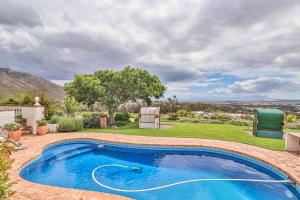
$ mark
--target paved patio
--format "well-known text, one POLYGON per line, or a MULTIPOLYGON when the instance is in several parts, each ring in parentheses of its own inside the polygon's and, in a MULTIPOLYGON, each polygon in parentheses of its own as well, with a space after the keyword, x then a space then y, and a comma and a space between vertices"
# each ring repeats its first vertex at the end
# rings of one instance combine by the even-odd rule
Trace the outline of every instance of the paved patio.
POLYGON ((116 134, 102 133, 61 133, 59 134, 49 134, 42 136, 26 136, 21 139, 23 143, 30 145, 28 149, 16 152, 13 152, 12 156, 15 160, 11 173, 12 180, 18 183, 12 188, 17 192, 12 199, 25 200, 73 200, 77 199, 84 200, 114 199, 119 200, 128 198, 110 194, 82 190, 70 189, 48 186, 32 183, 22 179, 19 175, 19 169, 27 162, 40 154, 44 146, 63 140, 83 138, 86 139, 93 139, 110 142, 116 142, 134 144, 154 145, 177 146, 185 146, 212 147, 227 150, 251 156, 277 167, 278 168, 286 173, 300 185, 300 156, 292 153, 275 151, 249 145, 232 142, 214 140, 187 138, 176 138, 156 137, 134 136, 116 134))

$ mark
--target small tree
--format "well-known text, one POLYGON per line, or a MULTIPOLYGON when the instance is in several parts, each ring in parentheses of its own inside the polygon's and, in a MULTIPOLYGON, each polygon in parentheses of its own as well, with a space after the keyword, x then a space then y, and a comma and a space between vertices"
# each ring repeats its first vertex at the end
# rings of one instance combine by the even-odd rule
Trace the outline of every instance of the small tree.
POLYGON ((63 105, 65 113, 68 115, 66 116, 74 116, 75 112, 76 112, 78 107, 78 102, 73 98, 75 97, 67 97, 64 101, 64 105, 63 105))
POLYGON ((76 75, 73 81, 69 83, 65 84, 65 89, 68 95, 74 97, 78 102, 82 102, 90 106, 96 102, 99 102, 107 107, 109 115, 109 119, 110 125, 115 125, 115 120, 114 118, 117 107, 129 101, 134 101, 141 99, 145 101, 149 106, 151 103, 151 97, 157 98, 162 97, 164 92, 166 88, 161 82, 157 76, 151 74, 147 71, 142 69, 136 68, 126 67, 122 71, 106 70, 97 71, 93 74, 85 75, 76 75))

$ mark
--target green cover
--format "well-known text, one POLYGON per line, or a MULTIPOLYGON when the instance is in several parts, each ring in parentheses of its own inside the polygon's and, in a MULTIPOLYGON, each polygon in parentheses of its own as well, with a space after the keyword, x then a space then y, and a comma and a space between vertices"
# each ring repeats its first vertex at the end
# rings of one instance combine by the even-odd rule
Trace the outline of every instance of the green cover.
POLYGON ((282 132, 274 131, 259 130, 256 132, 256 136, 258 137, 271 138, 281 139, 283 138, 283 134, 282 132))
POLYGON ((254 135, 258 136, 259 137, 282 138, 283 130, 284 115, 283 112, 277 109, 256 108, 254 111, 254 121, 253 125, 254 135))

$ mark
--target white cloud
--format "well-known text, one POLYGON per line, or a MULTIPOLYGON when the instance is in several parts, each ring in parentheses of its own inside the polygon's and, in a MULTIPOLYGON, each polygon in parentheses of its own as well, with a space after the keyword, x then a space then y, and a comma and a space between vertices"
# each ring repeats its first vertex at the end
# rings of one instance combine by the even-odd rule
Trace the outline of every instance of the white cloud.
POLYGON ((300 81, 292 78, 272 77, 260 77, 256 79, 252 79, 244 81, 236 82, 233 84, 229 85, 225 87, 216 88, 209 93, 214 94, 238 94, 242 95, 257 94, 266 95, 271 96, 269 97, 275 96, 283 98, 286 98, 285 94, 290 94, 290 96, 293 96, 298 97, 298 94, 295 94, 295 91, 299 91, 300 89, 300 81))
MULTIPOLYGON (((142 67, 158 75, 174 92, 177 90, 189 92, 192 87, 207 88, 213 85, 203 81, 206 74, 217 72, 221 74, 236 76, 236 80, 247 80, 233 84, 225 82, 223 88, 216 83, 214 93, 251 92, 260 92, 265 86, 266 79, 274 77, 290 77, 296 74, 300 79, 300 43, 299 39, 300 31, 300 2, 293 0, 239 0, 226 0, 216 3, 210 0, 165 1, 129 0, 125 2, 117 0, 89 1, 63 1, 57 0, 45 1, 33 0, 29 2, 24 0, 10 0, 0 2, 0 66, 10 67, 39 75, 52 80, 71 79, 75 73, 90 73, 96 70, 109 68, 118 69, 127 65, 142 67)), ((294 85, 296 80, 294 76, 290 81, 294 85)), ((280 95, 286 91, 278 89, 280 95)), ((291 97, 295 94, 285 93, 291 97)), ((275 94, 277 89, 272 90, 275 94)))

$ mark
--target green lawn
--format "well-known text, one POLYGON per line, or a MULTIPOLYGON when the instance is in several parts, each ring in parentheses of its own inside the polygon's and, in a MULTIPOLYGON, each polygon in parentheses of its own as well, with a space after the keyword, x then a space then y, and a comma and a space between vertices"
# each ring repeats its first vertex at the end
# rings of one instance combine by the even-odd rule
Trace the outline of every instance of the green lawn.
POLYGON ((165 137, 172 137, 201 138, 221 140, 238 142, 257 146, 280 151, 284 149, 284 141, 279 139, 260 138, 251 136, 245 131, 248 127, 244 126, 240 126, 225 124, 184 123, 174 122, 167 122, 167 124, 171 124, 173 127, 170 129, 139 129, 137 124, 130 124, 124 127, 116 129, 106 128, 108 129, 85 129, 81 132, 104 132, 125 134, 132 135, 156 136, 165 137))

